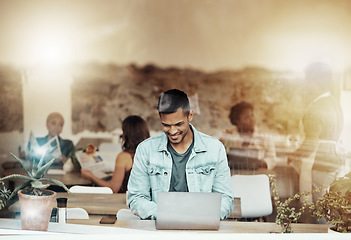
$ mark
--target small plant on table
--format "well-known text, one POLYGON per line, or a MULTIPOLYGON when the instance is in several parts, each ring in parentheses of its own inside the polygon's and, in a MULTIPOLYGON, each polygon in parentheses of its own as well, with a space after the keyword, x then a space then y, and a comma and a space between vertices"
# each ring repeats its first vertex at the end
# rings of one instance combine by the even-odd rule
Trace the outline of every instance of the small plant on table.
POLYGON ((296 194, 283 201, 281 201, 278 193, 275 176, 270 174, 269 177, 271 186, 271 190, 273 195, 274 203, 276 207, 277 212, 276 221, 275 219, 276 224, 280 225, 282 230, 280 231, 283 233, 293 233, 292 224, 297 222, 308 207, 308 200, 311 194, 321 191, 321 188, 317 188, 311 191, 308 191, 296 194), (301 207, 297 210, 296 207, 291 206, 291 203, 304 197, 301 207))

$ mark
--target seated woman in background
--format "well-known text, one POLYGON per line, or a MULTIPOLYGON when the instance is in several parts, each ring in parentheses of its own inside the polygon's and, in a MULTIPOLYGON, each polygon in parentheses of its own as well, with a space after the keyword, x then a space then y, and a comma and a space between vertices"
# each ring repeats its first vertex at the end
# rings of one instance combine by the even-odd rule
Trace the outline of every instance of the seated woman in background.
POLYGON ((231 122, 235 127, 231 129, 226 129, 220 138, 220 141, 223 143, 227 150, 227 152, 232 148, 247 148, 258 149, 259 159, 263 159, 264 163, 262 165, 267 167, 268 169, 272 169, 275 167, 276 157, 275 147, 272 141, 269 136, 259 133, 255 124, 254 109, 252 104, 244 101, 232 106, 229 116, 231 122))
MULTIPOLYGON (((46 149, 46 159, 48 160, 52 158, 53 157, 57 158, 56 159, 53 165, 57 165, 62 166, 62 165, 66 160, 70 152, 74 149, 74 145, 72 141, 67 139, 61 139, 60 135, 63 129, 64 124, 64 120, 63 115, 57 112, 51 112, 47 117, 46 124, 47 130, 48 128, 48 133, 45 137, 37 138, 36 137, 37 144, 41 147, 42 147, 49 142, 54 138, 57 136, 60 148, 60 151, 51 150, 53 152, 47 152, 51 149, 46 149), (60 152, 60 157, 55 155, 60 152)), ((41 156, 40 156, 35 153, 34 158, 39 159, 40 159, 41 156)), ((47 148, 51 148, 53 146, 47 146, 47 148)))
POLYGON ((122 123, 122 149, 123 151, 118 154, 115 163, 115 169, 112 177, 110 181, 106 181, 97 177, 90 171, 81 169, 81 173, 84 178, 92 180, 96 184, 103 187, 110 187, 114 193, 125 193, 127 189, 127 186, 131 169, 133 164, 133 158, 137 147, 139 143, 146 139, 150 137, 149 129, 145 120, 138 116, 132 115, 124 119, 122 123))

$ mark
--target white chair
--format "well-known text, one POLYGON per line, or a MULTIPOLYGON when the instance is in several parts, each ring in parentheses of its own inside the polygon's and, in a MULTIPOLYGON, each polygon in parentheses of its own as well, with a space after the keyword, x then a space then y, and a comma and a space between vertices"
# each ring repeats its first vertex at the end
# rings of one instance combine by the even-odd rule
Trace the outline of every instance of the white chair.
POLYGON ((116 216, 118 220, 140 220, 140 217, 137 216, 133 214, 131 210, 129 209, 121 209, 117 212, 116 216))
POLYGON ((241 214, 243 218, 256 218, 270 215, 273 211, 272 201, 270 188, 270 184, 268 176, 264 174, 257 175, 231 175, 234 198, 240 198, 241 202, 241 214))
POLYGON ((85 209, 81 208, 67 208, 67 219, 89 219, 89 215, 87 211, 85 209))
POLYGON ((98 187, 84 186, 74 185, 76 186, 72 186, 69 190, 73 193, 87 193, 104 194, 113 194, 113 190, 111 188, 107 187, 98 187))

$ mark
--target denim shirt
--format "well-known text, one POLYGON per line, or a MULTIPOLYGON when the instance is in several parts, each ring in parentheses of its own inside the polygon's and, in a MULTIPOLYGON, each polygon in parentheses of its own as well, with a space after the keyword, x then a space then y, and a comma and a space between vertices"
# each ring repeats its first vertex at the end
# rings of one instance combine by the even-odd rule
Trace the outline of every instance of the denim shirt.
MULTIPOLYGON (((157 197, 159 192, 168 192, 170 185, 172 169, 172 160, 171 155, 167 149, 168 136, 163 133, 159 135, 145 140, 138 146, 134 157, 134 161, 128 185, 128 205, 133 213, 144 219, 148 218, 155 219, 157 212, 157 197)), ((215 138, 199 132, 191 125, 190 126, 194 134, 194 146, 186 166, 186 176, 189 192, 218 192, 222 194, 221 209, 221 219, 224 219, 230 215, 233 209, 233 197, 230 170, 228 166, 227 158, 224 146, 220 141, 215 138)))

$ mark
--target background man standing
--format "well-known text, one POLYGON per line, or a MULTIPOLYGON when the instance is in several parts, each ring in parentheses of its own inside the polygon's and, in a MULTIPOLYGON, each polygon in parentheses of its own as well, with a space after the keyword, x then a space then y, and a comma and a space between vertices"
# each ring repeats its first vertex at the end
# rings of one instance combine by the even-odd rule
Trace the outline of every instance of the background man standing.
MULTIPOLYGON (((300 175, 299 179, 300 187, 300 192, 305 191, 310 191, 317 187, 328 187, 333 180, 337 177, 343 164, 342 157, 337 152, 340 137, 343 126, 343 114, 341 106, 337 98, 333 94, 333 89, 335 85, 333 82, 333 73, 331 68, 328 64, 320 62, 309 64, 305 70, 305 82, 304 89, 306 89, 306 96, 310 103, 303 116, 302 123, 305 137, 303 142, 293 155, 289 159, 296 167, 300 175)), ((314 194, 313 199, 315 201, 325 193, 324 189, 321 192, 314 194)))

